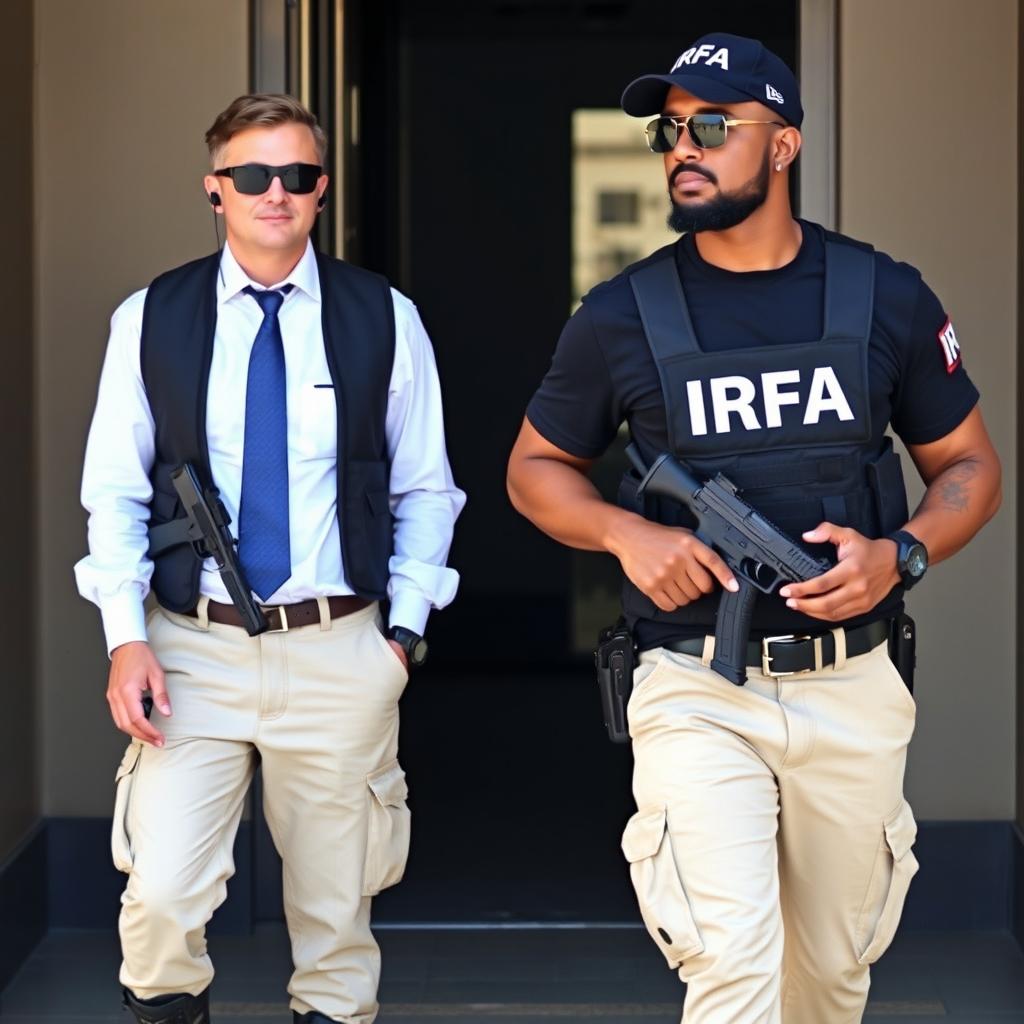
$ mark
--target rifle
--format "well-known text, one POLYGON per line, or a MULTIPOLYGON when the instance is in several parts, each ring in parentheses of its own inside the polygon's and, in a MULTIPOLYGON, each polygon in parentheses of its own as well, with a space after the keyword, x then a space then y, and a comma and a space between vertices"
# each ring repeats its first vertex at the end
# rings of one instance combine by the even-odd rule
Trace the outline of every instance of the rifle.
POLYGON ((827 560, 815 558, 739 497, 737 486, 721 473, 702 485, 683 464, 668 453, 661 454, 649 468, 645 466, 636 445, 631 443, 625 452, 641 478, 637 491, 638 498, 647 494, 669 498, 685 506, 697 520, 696 537, 719 553, 737 578, 738 592, 724 591, 720 599, 715 626, 715 652, 711 668, 737 686, 746 682, 746 655, 752 614, 758 591, 769 595, 783 582, 802 582, 826 572, 831 566, 827 560))
POLYGON ((268 624, 262 610, 254 599, 236 551, 236 542, 229 528, 231 520, 215 487, 203 488, 191 463, 187 462, 171 473, 171 479, 187 517, 179 518, 149 529, 149 557, 153 557, 168 549, 184 543, 190 543, 196 556, 201 560, 212 557, 233 604, 240 614, 248 634, 253 637, 267 630, 268 624))

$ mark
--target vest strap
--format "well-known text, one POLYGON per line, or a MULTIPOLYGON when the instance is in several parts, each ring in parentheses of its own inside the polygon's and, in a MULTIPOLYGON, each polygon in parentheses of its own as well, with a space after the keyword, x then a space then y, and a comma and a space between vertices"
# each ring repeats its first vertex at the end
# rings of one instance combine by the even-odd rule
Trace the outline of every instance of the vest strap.
MULTIPOLYGON (((861 459, 856 456, 836 455, 818 459, 786 460, 784 469, 786 485, 797 486, 838 482, 861 476, 861 459)), ((761 457, 756 463, 748 456, 742 463, 742 467, 723 466, 716 469, 732 479, 745 491, 767 488, 777 488, 779 484, 780 469, 771 457, 761 457)), ((701 467, 698 461, 691 466, 697 471, 701 467)))
POLYGON ((697 353, 701 350, 695 334, 676 264, 673 248, 670 252, 638 269, 629 275, 631 287, 636 301, 645 333, 656 362, 679 356, 697 353))
POLYGON ((638 309, 645 336, 657 367, 662 391, 666 401, 668 439, 672 450, 678 450, 671 399, 672 389, 667 377, 667 364, 682 356, 698 354, 701 350, 695 334, 675 260, 674 247, 669 252, 629 275, 631 286, 638 309))
POLYGON ((825 293, 824 340, 848 339, 865 340, 870 334, 874 303, 874 275, 875 261, 872 253, 853 246, 840 244, 825 240, 825 293))

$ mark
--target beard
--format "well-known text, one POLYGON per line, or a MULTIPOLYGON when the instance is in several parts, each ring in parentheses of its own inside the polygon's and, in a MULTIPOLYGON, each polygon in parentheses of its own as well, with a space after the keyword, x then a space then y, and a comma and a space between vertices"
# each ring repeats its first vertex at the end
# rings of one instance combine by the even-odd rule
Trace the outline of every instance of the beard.
MULTIPOLYGON (((771 170, 771 162, 767 152, 762 168, 749 181, 733 192, 727 193, 721 192, 714 198, 701 202, 677 203, 672 196, 670 185, 669 195, 672 208, 667 219, 668 228, 679 233, 728 230, 739 225, 765 203, 767 197, 771 170)), ((693 167, 685 169, 693 172, 693 167)), ((681 164, 679 172, 684 170, 681 164)))

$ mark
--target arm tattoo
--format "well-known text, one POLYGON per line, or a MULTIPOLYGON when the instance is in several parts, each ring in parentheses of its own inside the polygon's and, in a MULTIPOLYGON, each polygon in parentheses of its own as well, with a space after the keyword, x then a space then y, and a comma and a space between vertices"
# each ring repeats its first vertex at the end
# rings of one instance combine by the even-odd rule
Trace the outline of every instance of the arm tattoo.
POLYGON ((970 484, 980 467, 975 459, 969 458, 955 464, 938 476, 929 486, 925 504, 955 512, 963 512, 967 510, 970 496, 970 484))

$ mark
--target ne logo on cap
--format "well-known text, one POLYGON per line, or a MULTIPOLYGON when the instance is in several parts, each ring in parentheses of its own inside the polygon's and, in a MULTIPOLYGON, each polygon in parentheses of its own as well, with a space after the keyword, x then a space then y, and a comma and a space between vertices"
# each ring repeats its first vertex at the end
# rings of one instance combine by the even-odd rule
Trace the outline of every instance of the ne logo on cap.
POLYGON ((766 84, 766 98, 780 104, 784 104, 785 101, 783 96, 775 87, 770 84, 766 84))
POLYGON ((669 73, 673 72, 684 64, 688 65, 702 63, 708 66, 718 64, 724 71, 729 71, 729 50, 725 47, 716 48, 711 44, 703 44, 698 47, 691 47, 679 56, 669 73))

